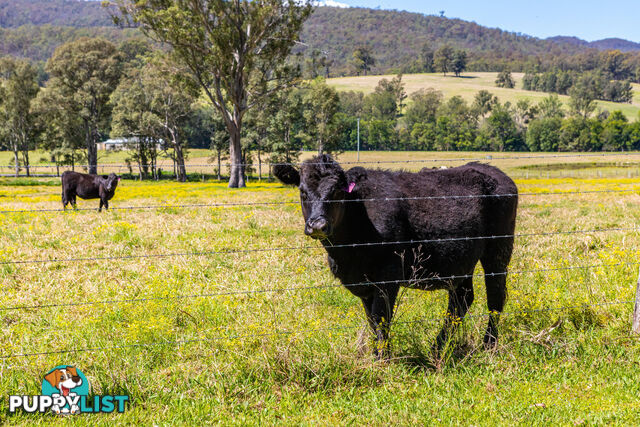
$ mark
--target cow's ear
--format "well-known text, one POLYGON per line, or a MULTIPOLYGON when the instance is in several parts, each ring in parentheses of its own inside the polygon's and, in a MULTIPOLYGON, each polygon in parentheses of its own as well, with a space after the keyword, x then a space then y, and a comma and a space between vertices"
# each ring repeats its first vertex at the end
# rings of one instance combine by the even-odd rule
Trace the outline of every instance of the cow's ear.
POLYGON ((274 176, 284 184, 289 185, 299 186, 300 182, 300 175, 297 169, 292 166, 288 164, 277 164, 273 166, 273 172, 274 176))

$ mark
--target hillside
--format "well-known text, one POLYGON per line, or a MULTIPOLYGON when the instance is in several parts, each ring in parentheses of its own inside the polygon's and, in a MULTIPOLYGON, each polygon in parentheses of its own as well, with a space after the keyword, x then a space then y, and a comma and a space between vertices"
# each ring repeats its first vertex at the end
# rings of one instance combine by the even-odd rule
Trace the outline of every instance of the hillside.
POLYGON ((623 52, 629 52, 640 51, 640 43, 638 43, 618 38, 610 38, 589 42, 576 37, 568 36, 557 36, 546 39, 558 44, 562 44, 571 45, 583 48, 594 48, 600 50, 619 50, 623 52))
MULTIPOLYGON (((619 48, 630 52, 640 45, 625 40, 609 39, 591 43, 572 37, 558 37, 545 40, 517 33, 508 32, 457 19, 406 12, 357 8, 318 7, 306 23, 301 38, 302 44, 296 48, 308 57, 315 51, 323 52, 331 64, 330 75, 349 75, 355 73, 350 64, 354 50, 362 45, 370 48, 376 60, 372 73, 377 74, 396 71, 419 72, 418 59, 425 46, 432 51, 445 44, 466 50, 469 54, 468 69, 475 71, 494 71, 506 68, 520 72, 533 64, 546 68, 562 61, 570 63, 571 57, 592 49, 619 48)), ((123 30, 114 26, 108 10, 97 1, 59 0, 0 0, 0 54, 10 54, 40 61, 46 60, 59 44, 84 36, 101 36, 117 42, 140 34, 134 29, 123 30)))
MULTIPOLYGON (((487 90, 497 96, 502 103, 510 101, 513 105, 520 99, 528 99, 535 103, 550 95, 542 92, 528 91, 521 89, 523 73, 512 73, 516 84, 516 89, 508 89, 495 87, 495 80, 498 73, 465 73, 464 78, 458 78, 451 76, 444 77, 440 74, 418 74, 404 75, 402 79, 405 85, 406 94, 410 94, 422 88, 434 88, 441 91, 446 98, 459 95, 470 103, 478 91, 487 90)), ((368 93, 372 92, 380 79, 385 78, 389 79, 394 76, 369 76, 334 78, 328 79, 327 83, 340 91, 354 90, 368 93)), ((611 111, 620 110, 632 121, 639 117, 640 109, 640 84, 634 84, 634 99, 632 104, 615 103, 602 101, 596 101, 600 109, 611 111)), ((561 95, 560 98, 566 105, 570 97, 561 95)))

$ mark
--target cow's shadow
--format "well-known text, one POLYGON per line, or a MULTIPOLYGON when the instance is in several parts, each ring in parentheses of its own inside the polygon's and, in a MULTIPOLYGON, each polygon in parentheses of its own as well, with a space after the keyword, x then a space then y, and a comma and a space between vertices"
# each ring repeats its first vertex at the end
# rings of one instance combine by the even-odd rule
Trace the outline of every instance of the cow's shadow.
POLYGON ((437 372, 446 367, 456 367, 468 361, 471 357, 484 349, 484 346, 471 342, 469 337, 455 337, 445 343, 442 347, 438 347, 435 342, 435 338, 431 343, 425 342, 416 338, 401 343, 397 341, 392 344, 390 362, 401 364, 416 370, 437 372))

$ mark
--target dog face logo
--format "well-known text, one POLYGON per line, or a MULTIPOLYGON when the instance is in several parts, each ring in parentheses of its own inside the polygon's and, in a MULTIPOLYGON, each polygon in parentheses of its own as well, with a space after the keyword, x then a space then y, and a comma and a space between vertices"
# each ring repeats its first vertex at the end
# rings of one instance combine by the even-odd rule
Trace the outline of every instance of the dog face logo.
POLYGON ((62 369, 55 369, 45 376, 44 380, 48 381, 51 386, 59 390, 61 395, 68 396, 70 391, 75 388, 81 386, 83 382, 76 368, 71 366, 68 366, 62 369))
POLYGON ((74 414, 79 412, 78 400, 80 396, 87 396, 89 391, 89 384, 86 378, 80 370, 73 366, 63 365, 55 368, 47 373, 44 377, 42 384, 42 395, 46 395, 54 397, 62 397, 67 404, 54 404, 50 409, 57 414, 74 414))

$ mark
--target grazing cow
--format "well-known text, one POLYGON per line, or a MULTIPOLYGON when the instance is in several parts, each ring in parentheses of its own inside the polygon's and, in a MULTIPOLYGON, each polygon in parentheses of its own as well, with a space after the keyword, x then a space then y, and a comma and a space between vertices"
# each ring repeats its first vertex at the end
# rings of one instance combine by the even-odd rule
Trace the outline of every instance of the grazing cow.
POLYGON ((66 171, 61 175, 62 185, 62 201, 64 210, 70 202, 74 209, 76 208, 76 195, 83 199, 100 199, 100 205, 98 211, 101 211, 103 205, 108 211, 108 201, 114 196, 115 190, 121 178, 114 173, 112 173, 107 176, 91 175, 70 171, 66 171))
POLYGON ((512 254, 518 197, 515 183, 500 170, 490 165, 475 163, 448 169, 424 169, 417 173, 371 169, 355 167, 345 171, 328 154, 305 161, 299 170, 289 165, 274 165, 274 175, 285 184, 299 187, 306 234, 321 241, 327 252, 330 270, 353 294, 361 298, 367 318, 376 338, 375 354, 384 357, 394 306, 400 285, 424 290, 447 289, 449 296, 447 320, 436 341, 438 348, 442 346, 458 322, 452 320, 464 318, 474 298, 472 275, 479 260, 484 268, 488 307, 491 313, 484 340, 486 348, 496 347, 498 333, 497 324, 506 299, 506 270, 512 254), (498 238, 481 238, 489 236, 507 236, 498 238), (372 245, 347 246, 365 243, 372 245))

